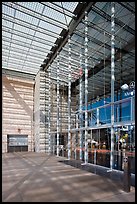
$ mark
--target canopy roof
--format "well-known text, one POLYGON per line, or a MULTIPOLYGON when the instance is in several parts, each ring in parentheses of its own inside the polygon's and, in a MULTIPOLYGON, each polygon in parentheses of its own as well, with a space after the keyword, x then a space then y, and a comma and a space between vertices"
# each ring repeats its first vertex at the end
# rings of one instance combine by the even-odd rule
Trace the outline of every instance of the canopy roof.
MULTIPOLYGON (((45 70, 51 69, 51 78, 57 79, 57 56, 59 56, 60 80, 67 85, 68 83, 68 37, 70 34, 71 40, 71 59, 72 87, 78 86, 81 73, 83 69, 83 85, 84 83, 84 12, 88 11, 88 66, 89 72, 88 91, 89 95, 88 98, 93 98, 108 92, 110 94, 111 80, 111 2, 30 2, 2 2, 2 67, 3 73, 9 73, 9 69, 13 71, 14 75, 29 77, 34 78, 40 69, 45 70), (82 54, 83 63, 82 67, 80 67, 80 54, 82 54)), ((115 2, 115 85, 115 90, 124 83, 129 83, 135 80, 135 2, 115 2)))

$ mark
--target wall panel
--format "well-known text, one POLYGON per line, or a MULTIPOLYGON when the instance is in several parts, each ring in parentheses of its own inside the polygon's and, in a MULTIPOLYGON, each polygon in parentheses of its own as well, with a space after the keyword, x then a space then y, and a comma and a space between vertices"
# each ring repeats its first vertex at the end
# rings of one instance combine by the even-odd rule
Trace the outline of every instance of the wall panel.
POLYGON ((18 135, 24 134, 28 135, 28 142, 29 146, 28 147, 28 151, 33 151, 34 149, 33 143, 34 139, 33 132, 33 110, 34 102, 33 97, 34 81, 25 79, 19 79, 15 77, 10 78, 9 76, 3 75, 2 78, 2 153, 7 152, 7 135, 10 134, 20 134, 18 135))

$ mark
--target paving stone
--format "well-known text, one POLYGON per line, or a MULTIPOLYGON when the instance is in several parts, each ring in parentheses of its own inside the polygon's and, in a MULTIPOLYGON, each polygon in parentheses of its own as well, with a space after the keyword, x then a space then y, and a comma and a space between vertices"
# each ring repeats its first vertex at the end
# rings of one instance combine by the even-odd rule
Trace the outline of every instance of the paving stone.
POLYGON ((132 185, 129 194, 123 191, 122 183, 100 175, 98 175, 89 171, 89 167, 84 169, 84 170, 77 167, 72 166, 68 164, 69 162, 64 158, 53 156, 49 156, 43 153, 36 153, 29 152, 25 154, 16 152, 16 154, 12 153, 8 153, 3 157, 2 162, 3 169, 2 174, 3 179, 2 180, 2 202, 135 202, 135 189, 132 185), (10 162, 12 157, 12 163, 10 162))

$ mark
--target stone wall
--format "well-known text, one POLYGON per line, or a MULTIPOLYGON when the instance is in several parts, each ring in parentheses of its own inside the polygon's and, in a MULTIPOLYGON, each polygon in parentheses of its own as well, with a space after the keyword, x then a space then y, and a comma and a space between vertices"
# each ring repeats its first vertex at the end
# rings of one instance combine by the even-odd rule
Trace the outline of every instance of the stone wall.
POLYGON ((2 77, 2 153, 7 152, 7 135, 9 134, 22 135, 28 135, 28 151, 33 151, 34 147, 33 128, 33 95, 34 81, 32 80, 23 79, 19 78, 11 77, 4 75, 2 77))

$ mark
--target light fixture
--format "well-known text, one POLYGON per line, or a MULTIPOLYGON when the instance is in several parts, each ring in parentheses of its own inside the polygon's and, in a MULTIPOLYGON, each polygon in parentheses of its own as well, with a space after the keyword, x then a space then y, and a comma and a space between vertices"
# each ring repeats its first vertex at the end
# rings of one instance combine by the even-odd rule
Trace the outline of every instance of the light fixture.
POLYGON ((99 101, 100 99, 100 97, 98 95, 96 98, 96 101, 99 101))
POLYGON ((133 90, 132 92, 131 90, 131 96, 135 95, 134 94, 133 90))
POLYGON ((130 81, 129 88, 131 89, 135 89, 135 82, 133 80, 131 83, 130 81))
POLYGON ((126 84, 125 84, 121 86, 121 89, 124 90, 124 91, 129 89, 129 86, 126 84))
POLYGON ((135 89, 135 82, 133 81, 131 81, 129 85, 127 84, 123 84, 121 87, 121 88, 123 91, 127 91, 127 90, 131 91, 131 95, 135 94, 133 92, 135 89))

